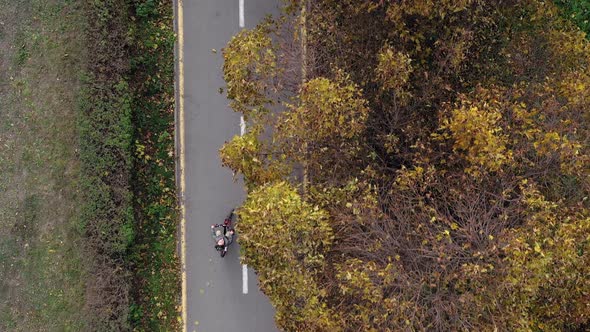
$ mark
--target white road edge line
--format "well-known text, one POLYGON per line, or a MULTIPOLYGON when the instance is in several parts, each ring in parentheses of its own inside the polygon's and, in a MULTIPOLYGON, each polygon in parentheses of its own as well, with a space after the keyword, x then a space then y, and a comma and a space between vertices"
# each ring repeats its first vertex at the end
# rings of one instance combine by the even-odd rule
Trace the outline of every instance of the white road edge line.
POLYGON ((243 114, 240 118, 240 134, 242 137, 245 133, 246 129, 246 125, 243 114))
POLYGON ((248 294, 248 274, 247 265, 243 264, 242 267, 242 282, 243 294, 248 294))
POLYGON ((245 27, 244 10, 244 0, 239 0, 239 26, 240 28, 244 28, 245 27))
MULTIPOLYGON (((242 267, 242 282, 243 294, 248 294, 248 280, 247 265, 243 264, 242 267)), ((245 132, 246 128, 246 124, 243 115, 240 118, 240 135, 243 136, 245 132)))

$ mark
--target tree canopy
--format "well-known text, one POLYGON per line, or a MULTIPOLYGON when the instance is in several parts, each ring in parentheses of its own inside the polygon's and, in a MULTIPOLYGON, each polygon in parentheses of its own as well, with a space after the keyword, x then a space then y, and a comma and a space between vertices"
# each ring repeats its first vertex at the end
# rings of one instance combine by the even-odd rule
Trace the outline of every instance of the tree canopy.
POLYGON ((582 331, 590 328, 590 107, 590 45, 585 36, 552 2, 535 0, 400 0, 333 0, 291 1, 281 17, 235 35, 224 50, 224 73, 232 108, 246 117, 249 132, 226 143, 221 150, 222 163, 243 176, 249 190, 237 225, 245 261, 258 271, 261 287, 277 308, 277 325, 287 331, 412 331, 416 330, 547 331, 582 331))

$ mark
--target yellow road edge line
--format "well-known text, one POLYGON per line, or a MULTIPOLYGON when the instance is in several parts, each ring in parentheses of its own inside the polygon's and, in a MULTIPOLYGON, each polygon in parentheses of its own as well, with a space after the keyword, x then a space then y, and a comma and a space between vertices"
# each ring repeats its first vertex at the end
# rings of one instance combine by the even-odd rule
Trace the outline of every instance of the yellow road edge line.
POLYGON ((183 326, 181 331, 186 332, 188 324, 187 317, 187 287, 186 264, 186 221, 185 198, 186 179, 185 178, 185 150, 184 105, 184 45, 183 22, 183 0, 178 0, 177 5, 177 17, 178 23, 177 27, 178 41, 178 80, 179 114, 178 119, 179 129, 178 136, 179 134, 180 174, 180 210, 181 215, 180 222, 181 259, 182 301, 181 307, 182 321, 183 326))

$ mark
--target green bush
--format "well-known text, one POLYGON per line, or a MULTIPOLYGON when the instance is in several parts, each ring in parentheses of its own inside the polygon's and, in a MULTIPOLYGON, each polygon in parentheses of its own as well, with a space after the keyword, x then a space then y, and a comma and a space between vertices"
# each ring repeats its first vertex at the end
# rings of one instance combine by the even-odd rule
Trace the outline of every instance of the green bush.
POLYGON ((587 39, 590 32, 590 1, 586 0, 554 0, 555 4, 561 9, 563 14, 566 18, 570 19, 583 31, 587 34, 587 39))

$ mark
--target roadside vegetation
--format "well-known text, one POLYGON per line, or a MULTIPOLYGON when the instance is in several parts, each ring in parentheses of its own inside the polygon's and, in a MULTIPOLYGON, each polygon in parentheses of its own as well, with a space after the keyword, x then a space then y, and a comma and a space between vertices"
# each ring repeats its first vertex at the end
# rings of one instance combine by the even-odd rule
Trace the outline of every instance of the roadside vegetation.
POLYGON ((133 244, 129 258, 134 277, 131 322, 136 330, 145 331, 175 331, 181 329, 180 296, 180 266, 177 254, 178 236, 177 226, 178 220, 175 181, 174 124, 174 52, 173 7, 170 1, 159 0, 155 1, 134 1, 135 14, 133 20, 135 24, 131 74, 130 74, 133 90, 133 110, 132 121, 135 127, 134 144, 133 190, 135 198, 136 239, 133 244))
POLYGON ((164 1, 103 0, 78 2, 62 0, 2 1, 0 20, 0 331, 171 331, 180 329, 178 307, 180 292, 178 260, 176 256, 176 198, 174 176, 173 104, 174 74, 172 5, 164 1))
POLYGON ((587 331, 590 327, 590 132, 590 44, 581 29, 587 30, 585 2, 524 0, 520 1, 354 1, 319 0, 315 1, 290 1, 283 16, 236 34, 223 51, 227 94, 234 111, 242 113, 249 123, 248 132, 225 143, 220 152, 224 164, 244 176, 249 191, 237 225, 245 262, 257 270, 261 288, 275 306, 278 326, 286 331, 587 331))
POLYGON ((130 185, 132 165, 132 148, 133 127, 131 121, 131 94, 127 78, 129 69, 127 37, 129 26, 127 19, 127 6, 119 1, 94 1, 86 3, 86 12, 89 19, 88 38, 89 57, 86 63, 84 88, 81 100, 80 121, 81 161, 82 225, 86 238, 86 249, 90 258, 89 276, 87 282, 86 302, 88 306, 91 331, 113 331, 129 329, 128 317, 131 300, 131 272, 128 265, 127 256, 135 237, 132 193, 130 185))
POLYGON ((87 297, 93 320, 92 329, 99 331, 137 330, 142 331, 175 330, 180 326, 178 307, 180 291, 178 259, 176 255, 176 198, 174 172, 174 141, 173 137, 174 115, 174 71, 172 6, 169 2, 148 0, 141 1, 105 0, 86 2, 90 25, 88 32, 90 58, 88 62, 80 125, 82 147, 81 152, 84 201, 82 218, 92 259, 87 297))

